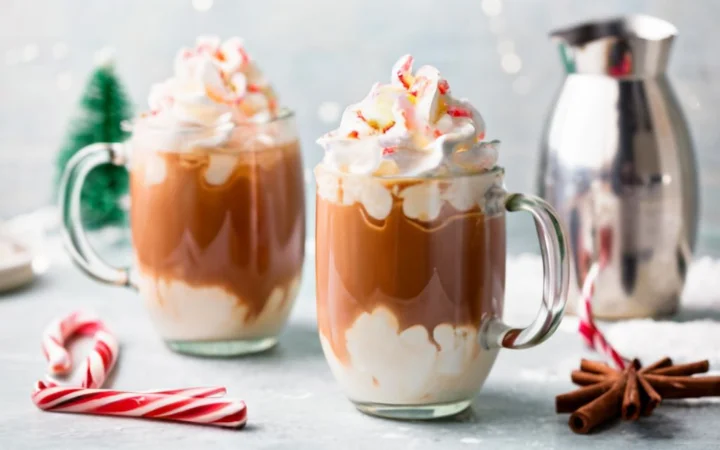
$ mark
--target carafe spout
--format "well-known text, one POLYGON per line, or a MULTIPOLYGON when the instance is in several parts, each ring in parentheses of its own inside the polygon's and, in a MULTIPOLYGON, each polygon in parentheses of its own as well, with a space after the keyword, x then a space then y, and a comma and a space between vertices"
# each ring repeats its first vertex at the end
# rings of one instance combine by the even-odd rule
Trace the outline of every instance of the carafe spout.
POLYGON ((596 74, 620 78, 637 78, 657 76, 665 72, 672 42, 677 33, 676 27, 665 20, 645 15, 634 15, 600 21, 591 21, 551 32, 550 38, 559 44, 562 59, 567 73, 596 74))

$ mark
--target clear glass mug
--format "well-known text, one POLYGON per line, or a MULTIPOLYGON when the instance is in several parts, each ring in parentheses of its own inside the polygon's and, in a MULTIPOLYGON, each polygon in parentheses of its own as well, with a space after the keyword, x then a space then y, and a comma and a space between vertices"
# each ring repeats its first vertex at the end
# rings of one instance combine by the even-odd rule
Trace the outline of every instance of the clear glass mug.
POLYGON ((316 235, 316 273, 318 326, 323 350, 333 373, 352 402, 365 413, 399 419, 423 419, 452 415, 466 409, 487 378, 500 348, 523 349, 537 345, 549 337, 560 323, 566 302, 569 270, 568 245, 560 222, 550 206, 536 197, 507 193, 503 186, 504 169, 499 168, 480 174, 427 178, 385 178, 356 175, 339 175, 320 164, 315 170, 317 184, 316 235), (506 239, 505 211, 528 211, 533 215, 539 236, 544 269, 544 283, 541 307, 535 320, 526 328, 512 328, 502 321, 505 285, 506 239))
POLYGON ((304 174, 293 113, 287 112, 270 122, 259 124, 227 124, 215 128, 189 127, 183 129, 155 127, 140 119, 134 124, 132 137, 125 143, 100 143, 81 149, 68 164, 62 178, 60 200, 67 249, 75 263, 93 278, 103 282, 137 289, 144 300, 153 322, 162 337, 172 349, 184 353, 223 356, 257 352, 273 346, 288 317, 298 291, 304 258, 305 228, 304 174), (80 195, 85 177, 94 167, 107 163, 128 166, 130 171, 130 219, 135 263, 132 268, 116 268, 103 261, 90 246, 81 224, 80 195))

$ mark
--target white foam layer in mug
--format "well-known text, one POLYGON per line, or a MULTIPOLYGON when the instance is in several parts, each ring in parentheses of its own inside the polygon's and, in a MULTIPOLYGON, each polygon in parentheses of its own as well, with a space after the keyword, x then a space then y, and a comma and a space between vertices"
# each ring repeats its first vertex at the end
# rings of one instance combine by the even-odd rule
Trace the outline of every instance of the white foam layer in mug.
POLYGON ((296 277, 286 286, 276 286, 269 296, 259 316, 247 319, 248 308, 243 300, 219 286, 194 287, 180 280, 167 280, 155 279, 138 269, 137 277, 140 294, 144 299, 151 317, 161 336, 166 340, 189 341, 209 341, 253 339, 276 336, 287 321, 300 285, 300 276, 296 277))
POLYGON ((239 124, 229 123, 213 128, 193 127, 189 128, 173 127, 160 127, 150 124, 144 119, 140 119, 133 124, 133 136, 131 142, 132 146, 143 151, 148 151, 172 153, 183 153, 212 150, 231 153, 261 151, 297 141, 297 135, 292 114, 289 110, 284 110, 274 121, 265 123, 245 123, 239 124))
MULTIPOLYGON (((161 184, 165 181, 168 169, 163 154, 170 151, 156 150, 155 144, 137 135, 131 141, 131 152, 137 157, 131 157, 132 169, 134 176, 141 177, 146 186, 151 186, 161 184)), ((232 143, 226 143, 225 146, 209 150, 203 149, 196 149, 192 152, 207 160, 203 173, 205 181, 209 186, 220 186, 226 183, 231 177, 241 159, 247 161, 247 157, 242 159, 241 154, 244 150, 235 150, 235 147, 231 147, 232 143)), ((265 156, 252 160, 261 165, 267 165, 268 168, 279 161, 279 159, 265 156)), ((296 140, 296 135, 287 133, 283 138, 282 144, 288 144, 296 140)), ((276 141, 271 144, 265 144, 264 149, 254 150, 258 152, 277 149, 274 145, 278 144, 276 141)), ((191 153, 190 151, 182 150, 177 153, 191 153)), ((243 143, 237 145, 243 147, 243 143)))
POLYGON ((444 403, 471 399, 481 387, 490 371, 497 355, 497 350, 485 350, 480 347, 477 330, 473 327, 463 326, 455 327, 449 324, 438 325, 432 332, 433 343, 425 327, 417 325, 400 332, 397 319, 389 310, 381 307, 371 312, 360 315, 346 332, 346 346, 349 356, 349 363, 345 364, 337 358, 328 340, 321 334, 322 347, 334 375, 353 401, 401 405, 444 403))
MULTIPOLYGON (((219 186, 224 184, 231 176, 237 164, 238 157, 231 154, 212 154, 208 156, 208 162, 207 166, 203 172, 206 183, 213 186, 219 186)), ((135 173, 143 178, 145 186, 150 186, 162 184, 165 180, 167 175, 167 165, 165 161, 159 154, 154 153, 150 153, 143 157, 143 163, 141 168, 136 168, 135 173)))
POLYGON ((339 173, 321 163, 316 168, 317 192, 320 197, 332 203, 348 205, 360 203, 370 216, 378 220, 383 220, 390 214, 394 198, 400 199, 406 217, 422 221, 431 221, 437 218, 444 204, 448 203, 457 210, 463 212, 478 207, 484 215, 491 216, 501 212, 503 197, 502 185, 503 173, 499 171, 476 175, 434 179, 421 179, 416 183, 401 189, 396 181, 371 176, 353 175, 339 173))

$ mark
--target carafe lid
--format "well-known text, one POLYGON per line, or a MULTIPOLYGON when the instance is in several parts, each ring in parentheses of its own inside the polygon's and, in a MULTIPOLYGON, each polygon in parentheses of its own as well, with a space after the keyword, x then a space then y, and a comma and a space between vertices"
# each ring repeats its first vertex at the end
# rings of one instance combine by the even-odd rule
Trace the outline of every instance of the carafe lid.
POLYGON ((646 77, 660 74, 665 71, 672 41, 677 34, 677 28, 666 20, 644 15, 633 15, 599 21, 591 21, 551 32, 550 37, 559 44, 562 59, 567 73, 600 74, 620 78, 646 77))

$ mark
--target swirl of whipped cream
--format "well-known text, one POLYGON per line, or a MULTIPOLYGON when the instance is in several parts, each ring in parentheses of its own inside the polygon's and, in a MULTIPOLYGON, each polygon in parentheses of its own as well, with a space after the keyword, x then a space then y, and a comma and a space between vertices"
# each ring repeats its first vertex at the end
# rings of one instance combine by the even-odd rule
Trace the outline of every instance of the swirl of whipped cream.
MULTIPOLYGON (((173 77, 152 87, 149 96, 150 112, 143 117, 152 124, 167 127, 210 127, 230 130, 232 123, 259 123, 266 122, 275 117, 278 111, 277 101, 273 90, 246 51, 243 42, 240 38, 232 38, 222 42, 218 37, 199 37, 194 47, 181 49, 176 56, 173 77)), ((224 136, 216 135, 216 140, 222 142, 224 136)))
POLYGON ((484 142, 485 124, 481 114, 466 100, 452 98, 448 83, 434 66, 423 66, 414 73, 412 69, 413 59, 411 55, 405 55, 393 66, 390 84, 375 83, 365 99, 347 108, 343 114, 339 128, 321 137, 317 142, 326 150, 324 164, 342 172, 383 176, 410 176, 435 175, 445 173, 471 173, 491 169, 497 162, 499 141, 484 142))

